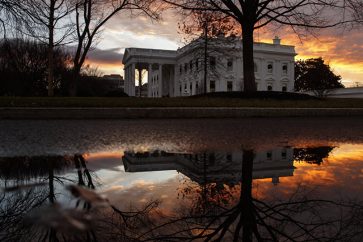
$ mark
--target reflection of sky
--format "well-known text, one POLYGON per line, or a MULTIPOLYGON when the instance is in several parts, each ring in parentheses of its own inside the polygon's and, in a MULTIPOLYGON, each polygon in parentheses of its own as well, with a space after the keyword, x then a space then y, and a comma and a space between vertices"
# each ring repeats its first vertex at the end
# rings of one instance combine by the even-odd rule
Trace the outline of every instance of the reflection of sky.
MULTIPOLYGON (((363 189, 363 144, 340 144, 330 153, 328 158, 325 158, 321 165, 307 163, 303 161, 295 161, 294 165, 296 168, 293 176, 285 177, 281 177, 279 185, 272 185, 271 178, 254 180, 254 195, 260 199, 282 198, 287 197, 296 191, 300 186, 313 191, 312 195, 324 198, 355 198, 363 195, 363 189)), ((84 155, 87 161, 87 166, 91 173, 95 178, 96 188, 99 192, 109 198, 112 204, 119 206, 125 206, 132 204, 136 206, 147 202, 153 199, 161 199, 165 211, 172 211, 177 208, 182 200, 178 195, 178 191, 183 187, 188 185, 197 189, 196 183, 191 182, 188 178, 174 170, 166 171, 137 172, 133 173, 126 172, 122 163, 123 151, 116 153, 96 153, 84 155)), ((70 199, 69 195, 60 195, 65 192, 61 185, 56 182, 57 201, 61 202, 68 203, 70 199)), ((70 168, 69 172, 65 175, 60 177, 66 177, 78 182, 75 168, 70 168)))
MULTIPOLYGON (((271 183, 271 178, 258 180, 254 180, 254 195, 260 198, 285 197, 290 195, 300 187, 313 190, 317 193, 310 193, 326 198, 339 198, 339 196, 350 197, 355 196, 362 193, 363 183, 363 145, 355 145, 343 144, 334 149, 321 165, 311 164, 303 162, 294 162, 295 170, 293 177, 284 177, 280 178, 280 183, 276 186, 271 183)), ((104 186, 102 190, 114 203, 119 204, 120 200, 127 203, 147 202, 150 198, 162 199, 168 207, 167 210, 176 209, 178 199, 176 191, 187 183, 192 184, 190 180, 174 171, 164 171, 148 172, 130 173, 100 170, 97 174, 101 179, 104 186)))
POLYGON ((280 179, 280 184, 276 187, 266 181, 258 182, 258 194, 262 197, 269 197, 273 192, 276 197, 282 194, 289 194, 297 189, 301 186, 305 188, 314 190, 315 195, 317 195, 322 198, 329 198, 346 199, 356 197, 360 197, 362 200, 363 184, 363 145, 357 145, 343 144, 333 150, 321 165, 311 164, 300 162, 295 162, 294 165, 296 168, 293 177, 283 178, 280 179))
POLYGON ((131 187, 136 184, 144 184, 159 183, 164 182, 169 179, 175 177, 176 173, 175 171, 168 171, 146 172, 129 173, 125 171, 124 167, 122 163, 122 159, 123 151, 121 154, 115 153, 101 153, 89 154, 84 157, 87 159, 87 165, 90 171, 96 172, 97 177, 101 178, 101 185, 105 191, 109 190, 113 190, 116 188, 121 189, 126 189, 131 187))

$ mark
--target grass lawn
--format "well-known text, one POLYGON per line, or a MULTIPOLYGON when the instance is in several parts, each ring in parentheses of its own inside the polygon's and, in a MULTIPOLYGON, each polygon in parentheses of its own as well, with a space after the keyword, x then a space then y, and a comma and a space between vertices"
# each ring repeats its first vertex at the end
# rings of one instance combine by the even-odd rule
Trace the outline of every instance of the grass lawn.
POLYGON ((80 97, 76 98, 64 97, 54 97, 50 98, 46 97, 0 97, 0 107, 270 107, 293 108, 363 108, 363 99, 336 99, 314 100, 287 100, 265 99, 258 99, 250 98, 246 99, 240 98, 218 97, 167 98, 146 98, 124 97, 120 98, 102 97, 80 97))

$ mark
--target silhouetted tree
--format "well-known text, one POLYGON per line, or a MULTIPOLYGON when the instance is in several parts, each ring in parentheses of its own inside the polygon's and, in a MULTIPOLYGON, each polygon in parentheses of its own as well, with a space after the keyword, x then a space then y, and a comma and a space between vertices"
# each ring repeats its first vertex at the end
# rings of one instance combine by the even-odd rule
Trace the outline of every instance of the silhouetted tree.
POLYGON ((339 88, 344 88, 344 85, 340 82, 341 76, 334 74, 329 65, 324 63, 324 61, 321 57, 319 58, 315 58, 304 60, 299 60, 295 62, 295 91, 313 91, 317 96, 322 97, 326 96, 329 93, 330 89, 339 88))
MULTIPOLYGON (((222 13, 227 17, 233 18, 236 22, 235 28, 242 30, 243 56, 243 66, 244 88, 245 92, 251 92, 256 91, 256 87, 254 69, 254 55, 253 51, 254 35, 254 31, 274 23, 280 25, 285 25, 290 26, 296 33, 300 30, 304 30, 308 31, 315 28, 325 28, 337 26, 344 23, 357 21, 354 14, 354 10, 348 4, 354 0, 302 0, 298 1, 292 0, 242 0, 238 1, 230 0, 207 0, 203 1, 197 0, 163 0, 169 3, 187 10, 211 13, 217 12, 222 13)), ((357 2, 362 2, 359 0, 355 0, 357 2)))
POLYGON ((104 1, 90 0, 75 0, 75 15, 74 26, 75 40, 77 44, 75 53, 73 57, 73 77, 70 84, 69 91, 71 96, 75 96, 77 92, 77 82, 88 53, 95 44, 95 41, 99 35, 104 25, 114 16, 124 11, 134 14, 144 14, 153 19, 159 19, 160 10, 161 9, 154 5, 155 0, 108 0, 104 1))
POLYGON ((20 10, 20 4, 18 1, 8 0, 0 0, 0 33, 3 33, 3 37, 5 38, 8 36, 7 32, 10 28, 14 28, 14 24, 15 26, 19 24, 23 21, 23 20, 22 16, 19 10, 20 10))
POLYGON ((306 163, 321 165, 325 159, 329 157, 329 155, 335 147, 327 146, 323 146, 321 147, 316 147, 298 148, 294 148, 294 159, 295 161, 299 161, 308 162, 306 163))
POLYGON ((55 80, 54 74, 55 70, 55 59, 54 50, 56 47, 66 43, 71 33, 70 25, 66 20, 74 9, 73 6, 72 1, 64 0, 23 0, 21 3, 23 13, 27 16, 27 21, 23 23, 25 27, 25 31, 24 33, 47 45, 47 84, 48 96, 54 96, 55 80))
MULTIPOLYGON (((0 41, 0 95, 23 96, 43 96, 47 95, 47 88, 48 84, 47 79, 47 73, 48 63, 47 59, 48 53, 48 47, 44 44, 35 41, 16 39, 4 39, 0 41)), ((70 56, 60 48, 54 48, 53 53, 54 58, 53 60, 55 69, 54 74, 54 87, 60 88, 69 74, 69 70, 70 56)))
MULTIPOLYGON (((210 76, 214 79, 219 79, 220 77, 221 71, 228 69, 228 64, 231 62, 219 61, 220 57, 228 56, 229 58, 236 59, 239 57, 236 51, 237 32, 234 27, 235 21, 230 17, 226 16, 221 13, 215 12, 213 14, 197 11, 188 11, 183 13, 183 22, 179 24, 179 29, 184 36, 185 42, 189 42, 193 49, 190 51, 192 55, 192 61, 184 64, 187 65, 190 72, 194 71, 197 73, 203 72, 203 79, 196 91, 196 94, 207 93, 207 84, 210 76), (221 48, 222 45, 225 48, 221 48)), ((182 65, 179 72, 181 74, 187 72, 182 65)))
MULTIPOLYGON (((163 223, 151 226, 149 230, 143 233, 139 233, 136 238, 141 241, 180 241, 184 240, 195 241, 294 241, 359 241, 362 237, 362 230, 359 218, 362 214, 363 208, 358 201, 338 201, 311 197, 310 190, 299 185, 289 198, 266 198, 262 200, 253 196, 252 191, 254 151, 250 150, 244 150, 242 164, 241 163, 242 175, 241 179, 235 190, 227 189, 228 185, 217 191, 220 195, 213 195, 213 198, 222 199, 227 195, 228 202, 224 204, 214 200, 204 199, 196 199, 197 204, 184 207, 177 211, 179 215, 171 218, 163 223)), ((198 196, 203 197, 203 187, 189 187, 189 194, 194 192, 198 196)), ((213 186, 207 186, 206 188, 215 190, 213 186)))

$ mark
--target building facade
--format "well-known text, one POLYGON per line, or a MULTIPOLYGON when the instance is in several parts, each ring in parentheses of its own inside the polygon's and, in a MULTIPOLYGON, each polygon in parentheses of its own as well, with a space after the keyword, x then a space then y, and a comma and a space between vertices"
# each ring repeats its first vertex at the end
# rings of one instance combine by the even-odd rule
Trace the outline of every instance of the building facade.
MULTIPOLYGON (((156 171, 175 170, 190 178, 191 180, 201 184, 209 183, 236 184, 241 181, 242 173, 241 165, 243 161, 243 151, 227 152, 209 152, 196 154, 169 153, 156 151, 151 153, 147 152, 143 153, 126 152, 122 159, 126 172, 135 172, 156 171)), ((279 178, 293 176, 295 168, 294 165, 293 147, 280 147, 272 150, 256 152, 253 162, 253 168, 252 175, 253 179, 271 179, 271 182, 275 185, 279 183, 279 178)))
MULTIPOLYGON (((137 48, 126 48, 123 60, 125 75, 125 92, 130 96, 135 96, 135 73, 146 69, 148 72, 147 78, 148 86, 148 97, 168 97, 189 96, 204 93, 206 88, 206 92, 243 91, 243 68, 242 53, 243 49, 241 39, 234 37, 229 37, 219 36, 208 40, 207 48, 205 48, 204 39, 198 39, 183 47, 175 51, 137 48), (207 50, 207 58, 205 58, 205 50, 207 50)), ((257 90, 262 91, 276 91, 293 92, 294 88, 294 59, 296 55, 294 46, 281 45, 280 39, 276 37, 272 44, 264 43, 254 43, 254 67, 256 79, 257 90)))

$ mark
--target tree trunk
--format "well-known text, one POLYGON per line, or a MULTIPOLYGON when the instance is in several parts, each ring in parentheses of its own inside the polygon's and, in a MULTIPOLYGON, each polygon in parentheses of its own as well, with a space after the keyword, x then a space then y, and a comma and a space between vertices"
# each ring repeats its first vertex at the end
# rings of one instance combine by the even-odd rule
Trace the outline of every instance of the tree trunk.
POLYGON ((250 26, 246 24, 247 25, 242 25, 242 36, 243 50, 242 48, 243 54, 243 68, 244 88, 244 92, 253 92, 257 91, 256 82, 255 84, 254 62, 254 57, 253 46, 254 42, 253 37, 253 30, 254 30, 253 26, 250 26))
POLYGON ((48 88, 48 96, 50 96, 50 97, 54 96, 54 55, 53 36, 53 29, 50 29, 49 43, 48 48, 48 88))
POLYGON ((48 72, 48 96, 50 96, 50 97, 54 96, 54 23, 55 1, 51 1, 50 6, 49 18, 48 27, 48 35, 49 33, 48 40, 48 68, 47 66, 48 72))
POLYGON ((53 204, 55 203, 55 199, 54 182, 54 169, 52 164, 49 164, 48 171, 48 179, 49 193, 48 198, 50 203, 53 204))
POLYGON ((205 95, 207 92, 208 74, 208 51, 208 25, 207 21, 205 21, 204 25, 204 36, 205 40, 204 53, 204 82, 203 89, 205 95))
POLYGON ((253 228, 254 228, 256 222, 255 221, 253 206, 252 199, 252 188, 253 174, 253 170, 254 150, 243 150, 242 171, 242 182, 241 186, 242 186, 240 202, 242 211, 241 216, 243 228, 243 240, 241 241, 247 242, 252 241, 253 228))
POLYGON ((80 76, 80 70, 81 68, 77 66, 79 65, 74 65, 72 72, 71 79, 69 83, 68 92, 69 90, 69 95, 70 97, 74 97, 77 96, 78 83, 80 76))
POLYGON ((54 69, 53 65, 54 61, 53 50, 54 49, 52 45, 49 45, 48 50, 48 85, 48 96, 50 97, 54 96, 54 69))

